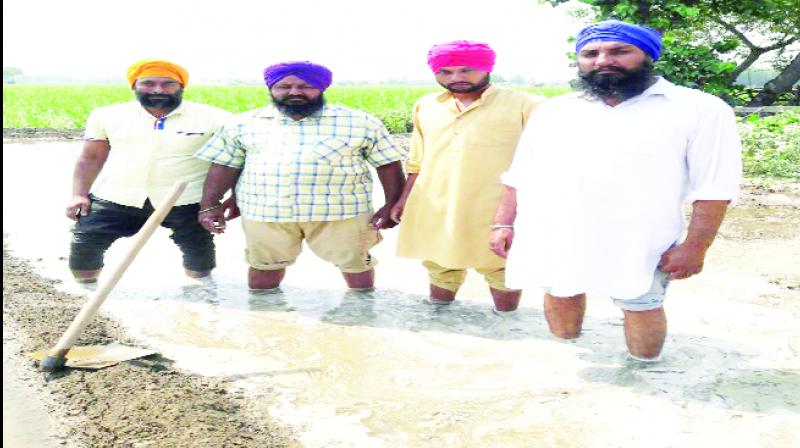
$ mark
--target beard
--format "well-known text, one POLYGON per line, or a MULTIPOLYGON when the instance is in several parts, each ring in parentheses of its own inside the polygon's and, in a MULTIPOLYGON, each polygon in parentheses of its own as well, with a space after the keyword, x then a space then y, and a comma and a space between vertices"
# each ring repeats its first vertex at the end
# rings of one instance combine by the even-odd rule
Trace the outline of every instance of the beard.
POLYGON ((313 100, 309 100, 305 97, 301 96, 292 97, 288 96, 282 99, 277 99, 270 91, 270 95, 273 103, 278 110, 285 115, 290 116, 298 115, 304 117, 310 116, 321 109, 324 106, 325 102, 322 94, 313 100))
POLYGON ((598 70, 578 73, 578 79, 572 82, 574 87, 588 95, 600 98, 613 97, 620 98, 624 101, 640 94, 649 87, 654 77, 653 64, 649 61, 644 61, 640 67, 631 70, 614 66, 609 68, 617 72, 612 74, 600 74, 598 70))
POLYGON ((173 95, 165 94, 149 94, 136 91, 135 93, 136 97, 142 106, 151 108, 162 109, 174 109, 178 107, 182 101, 182 90, 180 90, 173 95))
POLYGON ((476 83, 468 83, 464 82, 460 83, 440 84, 440 85, 448 90, 453 93, 467 93, 476 92, 482 90, 488 86, 490 82, 490 76, 488 73, 484 78, 476 83), (455 87, 454 84, 468 84, 468 86, 459 87, 455 87))

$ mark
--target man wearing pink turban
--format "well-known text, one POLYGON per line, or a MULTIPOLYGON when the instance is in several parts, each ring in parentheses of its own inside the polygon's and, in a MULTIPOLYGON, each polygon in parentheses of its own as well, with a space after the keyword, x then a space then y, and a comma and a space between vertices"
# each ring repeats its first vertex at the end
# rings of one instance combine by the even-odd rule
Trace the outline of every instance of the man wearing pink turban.
POLYGON ((542 99, 529 94, 492 85, 489 78, 495 62, 495 52, 485 43, 460 40, 434 46, 428 53, 428 63, 437 81, 447 91, 429 95, 419 100, 413 108, 413 130, 410 155, 407 164, 409 177, 402 196, 391 212, 392 219, 398 222, 402 219, 398 243, 398 256, 421 259, 429 274, 431 303, 450 304, 466 278, 466 268, 476 269, 488 282, 496 311, 514 311, 518 306, 522 291, 506 289, 504 278, 505 260, 488 250, 487 244, 494 211, 500 198, 501 190, 500 175, 509 167, 518 139, 529 116, 542 99))
POLYGON ((380 120, 361 111, 325 103, 323 92, 331 85, 332 73, 325 66, 306 61, 290 61, 269 66, 262 72, 272 100, 271 105, 238 115, 221 129, 194 157, 212 162, 201 203, 200 224, 213 233, 220 233, 226 228, 221 199, 228 190, 235 188, 247 245, 245 255, 249 265, 248 284, 252 290, 269 290, 278 288, 288 267, 299 257, 304 240, 315 255, 338 267, 351 290, 370 290, 374 284, 374 267, 377 261, 368 251, 382 239, 378 230, 394 227, 388 213, 402 191, 405 179, 401 163, 406 153, 394 144, 386 128, 380 120), (370 167, 374 168, 382 185, 386 201, 382 208, 372 211, 372 179, 370 167))

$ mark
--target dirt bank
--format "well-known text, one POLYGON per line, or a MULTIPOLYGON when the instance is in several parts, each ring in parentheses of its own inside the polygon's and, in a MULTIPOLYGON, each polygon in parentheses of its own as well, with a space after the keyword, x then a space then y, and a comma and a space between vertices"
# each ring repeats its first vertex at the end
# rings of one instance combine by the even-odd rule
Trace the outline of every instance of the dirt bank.
POLYGON ((3 128, 3 138, 4 142, 19 140, 46 141, 59 140, 79 140, 83 135, 83 129, 66 130, 62 129, 42 128, 3 128))
MULTIPOLYGON (((28 264, 10 255, 3 244, 3 307, 4 351, 10 348, 14 351, 5 355, 15 358, 17 368, 14 373, 37 392, 58 424, 57 432, 62 445, 84 447, 155 446, 160 447, 217 447, 288 446, 292 444, 288 432, 278 427, 264 415, 256 421, 246 416, 247 400, 239 394, 227 392, 224 384, 214 380, 184 373, 173 368, 170 360, 156 356, 119 365, 99 371, 68 370, 49 379, 37 371, 35 365, 24 356, 26 352, 51 346, 68 326, 84 299, 62 293, 54 289, 52 282, 34 273, 28 264)), ((138 345, 123 334, 116 322, 100 317, 93 322, 78 341, 79 345, 102 344, 114 341, 138 345)))

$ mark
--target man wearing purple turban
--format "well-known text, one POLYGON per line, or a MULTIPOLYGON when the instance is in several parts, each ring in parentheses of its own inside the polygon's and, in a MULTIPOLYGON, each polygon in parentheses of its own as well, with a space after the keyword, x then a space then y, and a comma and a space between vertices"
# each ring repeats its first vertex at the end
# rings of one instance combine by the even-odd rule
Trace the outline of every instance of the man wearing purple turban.
POLYGON ((194 156, 212 163, 205 185, 198 220, 211 233, 222 233, 226 227, 221 200, 226 192, 235 186, 235 197, 241 213, 247 245, 246 258, 249 264, 248 285, 253 290, 269 290, 279 287, 287 269, 299 257, 303 239, 315 254, 338 267, 349 287, 360 291, 373 288, 375 259, 368 251, 381 240, 378 230, 394 227, 388 213, 400 195, 405 181, 401 163, 406 154, 395 145, 383 124, 378 119, 360 111, 325 103, 323 93, 331 85, 332 73, 325 67, 305 60, 272 65, 264 70, 264 78, 272 99, 272 105, 241 114, 225 125, 194 156), (372 182, 369 166, 375 167, 387 200, 385 205, 374 213, 371 202, 372 182))
POLYGON ((699 273, 729 204, 737 197, 741 171, 740 144, 732 109, 715 96, 675 85, 653 74, 653 63, 661 56, 661 35, 651 28, 615 21, 605 21, 585 27, 575 39, 580 91, 548 101, 526 127, 511 167, 502 177, 505 188, 494 222, 505 227, 498 229, 490 242, 493 252, 508 257, 507 280, 513 287, 539 287, 544 289, 544 310, 551 332, 561 338, 574 338, 580 335, 588 291, 608 294, 623 311, 626 342, 631 357, 640 360, 658 360, 666 337, 666 320, 663 304, 669 280, 684 279, 699 273), (687 235, 682 237, 684 228, 683 203, 691 203, 693 209, 687 235))
POLYGON ((424 97, 415 104, 413 111, 414 127, 407 169, 409 178, 402 196, 392 211, 392 219, 402 222, 398 242, 398 256, 421 259, 429 274, 431 303, 450 304, 466 278, 466 268, 475 269, 486 278, 497 312, 513 311, 518 307, 521 291, 507 288, 504 281, 505 260, 492 253, 486 245, 493 213, 501 194, 500 174, 509 167, 519 137, 528 118, 542 99, 525 93, 495 86, 489 83, 495 60, 495 53, 487 44, 469 41, 456 41, 432 47, 428 55, 428 63, 437 81, 447 90, 424 97))

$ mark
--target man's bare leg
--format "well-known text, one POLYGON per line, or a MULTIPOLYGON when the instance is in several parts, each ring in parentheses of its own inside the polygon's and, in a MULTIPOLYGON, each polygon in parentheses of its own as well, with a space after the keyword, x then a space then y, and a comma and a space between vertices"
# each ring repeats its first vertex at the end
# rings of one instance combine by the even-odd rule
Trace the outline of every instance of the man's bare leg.
POLYGON ((455 299, 456 292, 430 284, 430 301, 434 303, 448 304, 454 301, 455 299))
POLYGON ((251 290, 271 290, 278 287, 283 279, 286 271, 285 269, 273 270, 260 270, 251 267, 248 271, 248 285, 251 290))
POLYGON ((187 277, 194 279, 198 279, 202 278, 207 277, 210 275, 211 271, 196 271, 185 268, 184 269, 185 273, 187 277))
POLYGON ((86 284, 96 283, 100 274, 101 269, 94 270, 72 270, 72 273, 76 282, 86 284))
POLYGON ((567 339, 572 339, 577 338, 580 334, 586 307, 586 294, 581 294, 569 297, 555 297, 549 294, 544 294, 544 311, 551 333, 560 338, 567 339))
POLYGON ((492 296, 496 310, 502 312, 507 312, 516 310, 519 306, 522 290, 509 290, 505 291, 493 288, 490 287, 490 292, 492 296))
POLYGON ((663 347, 665 340, 667 328, 667 323, 663 306, 654 310, 642 311, 631 311, 623 310, 624 316, 624 327, 627 346, 630 354, 637 358, 646 359, 653 359, 658 357, 663 347))
POLYGON ((374 280, 375 276, 374 269, 368 269, 370 270, 359 273, 342 273, 348 287, 354 290, 371 290, 374 286, 374 280))

